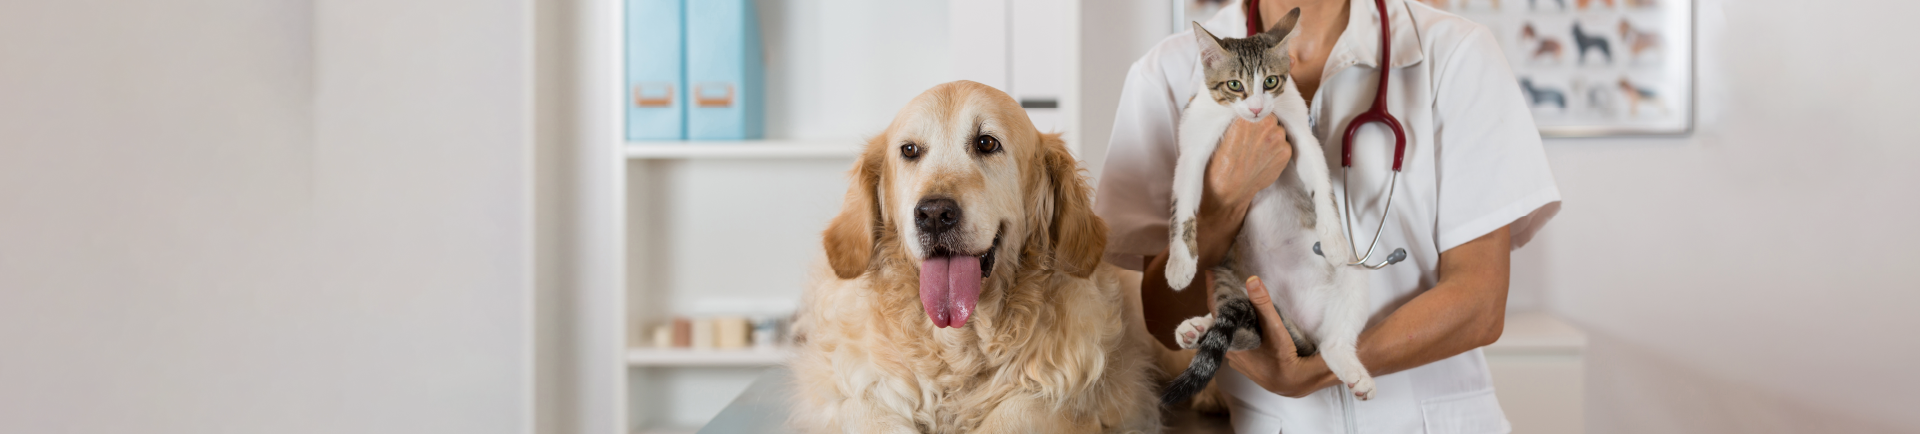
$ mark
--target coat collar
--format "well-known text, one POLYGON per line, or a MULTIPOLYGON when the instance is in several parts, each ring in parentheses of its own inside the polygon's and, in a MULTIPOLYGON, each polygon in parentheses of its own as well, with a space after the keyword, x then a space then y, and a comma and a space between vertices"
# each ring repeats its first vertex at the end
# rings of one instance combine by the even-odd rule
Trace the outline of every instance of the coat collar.
MULTIPOLYGON (((1351 0, 1349 24, 1335 44, 1323 75, 1330 78, 1348 66, 1377 67, 1379 56, 1379 42, 1378 13, 1373 0, 1351 0)), ((1405 0, 1385 0, 1388 16, 1392 24, 1391 40, 1393 57, 1390 61, 1393 68, 1398 69, 1421 62, 1424 58, 1424 52, 1419 40, 1418 28, 1414 22, 1405 0)), ((1242 38, 1247 36, 1241 2, 1237 1, 1224 7, 1213 17, 1203 24, 1209 31, 1224 37, 1242 38)))

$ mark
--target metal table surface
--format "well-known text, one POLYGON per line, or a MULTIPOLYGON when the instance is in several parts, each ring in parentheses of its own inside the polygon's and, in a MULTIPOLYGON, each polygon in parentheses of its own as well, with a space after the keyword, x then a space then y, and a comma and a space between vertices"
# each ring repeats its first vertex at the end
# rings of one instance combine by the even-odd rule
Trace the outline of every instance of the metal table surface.
MULTIPOLYGON (((702 434, 760 434, 797 432, 784 424, 790 413, 788 398, 791 394, 791 373, 786 367, 778 367, 767 370, 697 433, 702 434)), ((1199 414, 1190 410, 1163 410, 1163 421, 1166 425, 1165 434, 1231 434, 1232 430, 1225 417, 1199 414)))

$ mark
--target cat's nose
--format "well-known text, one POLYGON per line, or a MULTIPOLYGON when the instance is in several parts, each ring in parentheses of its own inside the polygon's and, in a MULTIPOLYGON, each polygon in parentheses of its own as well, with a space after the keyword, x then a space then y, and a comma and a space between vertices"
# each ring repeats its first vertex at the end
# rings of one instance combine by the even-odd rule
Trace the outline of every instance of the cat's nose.
POLYGON ((1250 108, 1250 111, 1253 116, 1258 117, 1261 115, 1262 109, 1263 108, 1250 108))

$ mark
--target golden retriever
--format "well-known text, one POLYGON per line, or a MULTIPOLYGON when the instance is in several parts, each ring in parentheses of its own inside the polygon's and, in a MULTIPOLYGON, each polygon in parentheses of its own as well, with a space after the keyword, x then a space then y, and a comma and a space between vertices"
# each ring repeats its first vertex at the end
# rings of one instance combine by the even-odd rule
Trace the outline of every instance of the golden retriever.
POLYGON ((805 295, 795 329, 802 339, 790 364, 796 379, 795 424, 812 432, 885 433, 1158 433, 1160 413, 1155 400, 1157 348, 1139 318, 1138 275, 1101 263, 1107 227, 1091 210, 1089 189, 1076 162, 1058 135, 1039 133, 1013 98, 980 83, 961 81, 935 86, 910 102, 883 133, 869 140, 853 169, 843 209, 823 234, 827 260, 805 295))

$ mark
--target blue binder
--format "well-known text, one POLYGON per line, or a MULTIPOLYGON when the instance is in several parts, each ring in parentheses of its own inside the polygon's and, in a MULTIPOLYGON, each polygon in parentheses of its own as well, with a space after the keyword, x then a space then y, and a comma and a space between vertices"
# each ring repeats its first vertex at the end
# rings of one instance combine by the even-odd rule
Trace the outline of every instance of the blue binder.
POLYGON ((763 138, 765 101, 763 56, 757 19, 752 0, 691 0, 686 3, 686 78, 690 103, 687 115, 687 137, 696 140, 733 140, 763 138))
POLYGON ((625 35, 626 42, 627 116, 627 139, 632 140, 682 140, 686 138, 685 126, 687 94, 684 64, 684 13, 682 0, 626 0, 625 35))

